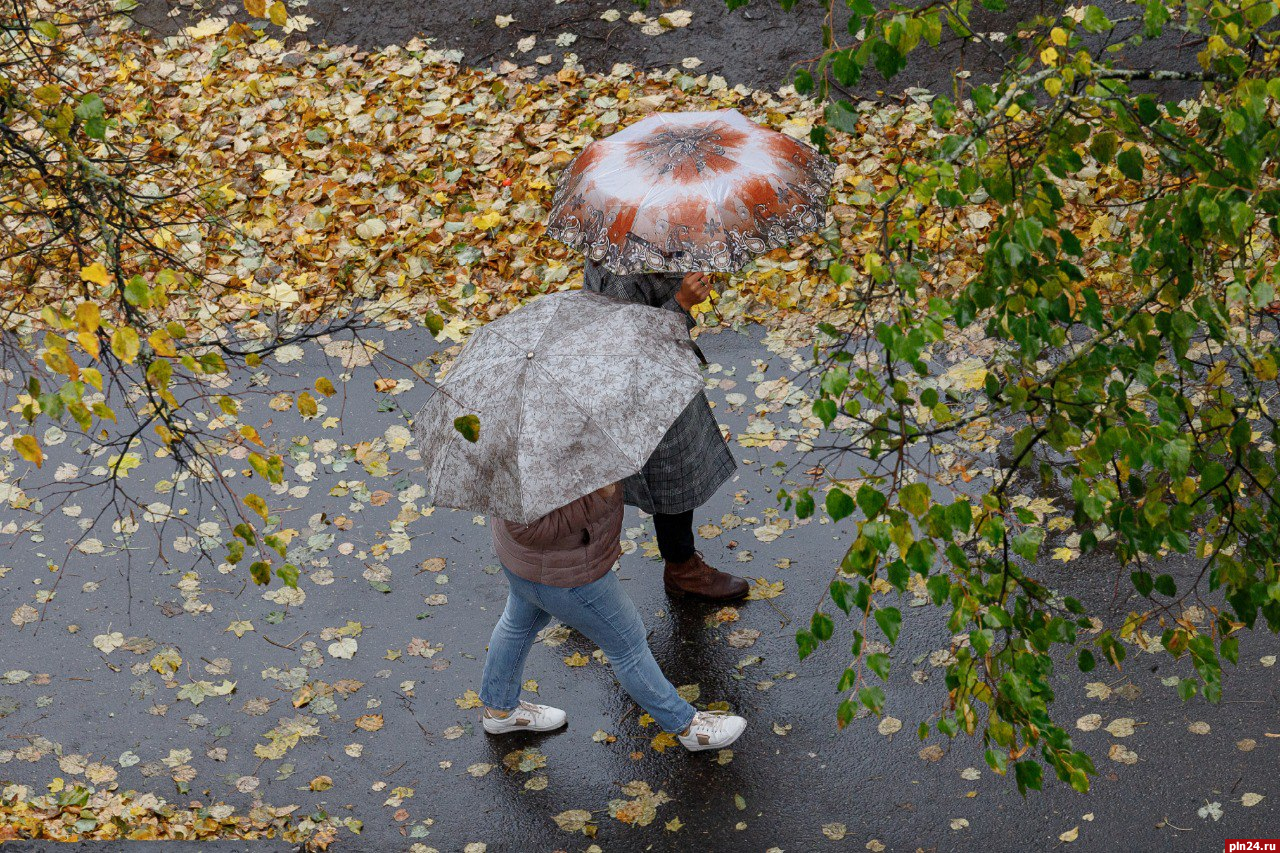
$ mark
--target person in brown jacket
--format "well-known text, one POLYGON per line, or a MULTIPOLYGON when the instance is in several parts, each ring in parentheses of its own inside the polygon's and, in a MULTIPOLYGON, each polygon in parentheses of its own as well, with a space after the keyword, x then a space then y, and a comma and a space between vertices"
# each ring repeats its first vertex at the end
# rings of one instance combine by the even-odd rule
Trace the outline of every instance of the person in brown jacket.
POLYGON ((662 672, 649 647, 641 616, 611 569, 621 555, 619 540, 623 516, 623 490, 615 483, 583 497, 527 525, 491 518, 494 546, 510 588, 506 607, 491 635, 480 691, 483 729, 492 735, 516 731, 550 731, 565 725, 567 716, 564 710, 520 700, 526 658, 540 630, 553 618, 585 635, 603 651, 623 689, 662 727, 691 751, 723 748, 739 738, 747 723, 742 717, 696 710, 680 696, 662 672))

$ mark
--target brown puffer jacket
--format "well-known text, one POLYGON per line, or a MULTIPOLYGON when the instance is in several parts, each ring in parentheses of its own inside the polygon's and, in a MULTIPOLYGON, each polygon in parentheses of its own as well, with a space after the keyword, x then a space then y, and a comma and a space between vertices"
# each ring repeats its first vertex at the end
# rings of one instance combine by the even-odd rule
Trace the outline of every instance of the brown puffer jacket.
POLYGON ((551 586, 569 588, 591 583, 606 574, 621 555, 620 540, 623 517, 623 490, 615 485, 608 496, 594 492, 552 512, 525 526, 494 518, 490 524, 496 553, 502 564, 513 573, 526 580, 551 586))

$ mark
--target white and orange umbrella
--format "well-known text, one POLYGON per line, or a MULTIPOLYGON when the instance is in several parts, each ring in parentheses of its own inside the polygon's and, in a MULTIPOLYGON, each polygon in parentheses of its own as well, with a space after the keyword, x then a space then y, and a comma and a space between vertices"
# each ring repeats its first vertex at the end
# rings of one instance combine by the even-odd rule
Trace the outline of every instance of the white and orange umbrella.
POLYGON ((760 126, 735 110, 654 114, 606 138, 589 143, 561 174, 549 219, 548 234, 619 275, 646 270, 669 272, 735 272, 757 255, 788 244, 823 227, 835 164, 816 150, 788 136, 760 126))

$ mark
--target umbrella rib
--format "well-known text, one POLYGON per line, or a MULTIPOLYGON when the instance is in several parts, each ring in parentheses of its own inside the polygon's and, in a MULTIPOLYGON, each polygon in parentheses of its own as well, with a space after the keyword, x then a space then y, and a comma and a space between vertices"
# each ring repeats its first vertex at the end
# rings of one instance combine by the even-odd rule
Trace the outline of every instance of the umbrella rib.
POLYGON ((647 353, 557 353, 552 357, 557 358, 649 358, 660 361, 679 375, 698 379, 701 383, 702 377, 700 372, 670 361, 666 358, 665 354, 647 353))
MULTIPOLYGON (((712 196, 710 190, 700 172, 699 179, 704 191, 704 195, 708 200, 716 217, 719 227, 719 233, 723 235, 727 235, 727 230, 718 204, 714 204, 715 200, 712 196)), ((741 160, 734 159, 735 166, 741 166, 741 160)), ((726 238, 726 246, 729 242, 726 238)))
MULTIPOLYGON (((518 351, 524 350, 519 344, 495 330, 492 326, 488 326, 483 330, 488 334, 492 335, 506 343, 518 351)), ((545 334, 545 326, 542 333, 545 334)), ((513 354, 512 358, 517 357, 513 354)), ((541 341, 541 335, 538 340, 541 341)), ((536 341, 534 347, 536 348, 536 341)))
MULTIPOLYGON (((719 206, 715 204, 715 200, 712 196, 704 178, 699 172, 699 181, 703 188, 705 197, 716 216, 716 220, 719 224, 719 233, 723 235, 727 233, 722 216, 719 211, 719 206)), ((726 239, 726 245, 729 243, 726 239)))
MULTIPOLYGON (((528 351, 536 351, 549 331, 554 325, 554 320, 563 306, 561 300, 556 303, 550 315, 548 315, 537 338, 531 343, 528 351)), ((490 329, 489 331, 496 336, 516 349, 523 351, 523 348, 518 344, 500 333, 490 329)))
MULTIPOLYGON (((437 385, 437 393, 443 393, 450 399, 454 399, 453 395, 443 392, 443 387, 450 384, 456 385, 471 378, 472 373, 481 369, 465 363, 460 369, 451 365, 448 373, 437 385)), ((513 353, 509 355, 492 356, 484 362, 484 372, 489 372, 492 366, 515 360, 521 357, 513 353)))
MULTIPOLYGON (((637 215, 636 219, 639 217, 639 213, 648 203, 650 198, 663 182, 659 179, 655 179, 646 191, 640 202, 636 207, 637 215)), ((633 235, 633 230, 629 229, 627 233, 628 236, 633 235)), ((637 240, 643 239, 637 236, 637 240)), ((669 188, 669 185, 663 189, 669 188)))
POLYGON ((549 355, 554 358, 621 358, 644 357, 650 357, 651 353, 640 353, 636 352, 628 353, 605 353, 554 353, 549 355))
POLYGON ((428 483, 432 490, 433 496, 440 479, 443 475, 443 471, 449 455, 457 438, 462 436, 456 428, 446 441, 444 446, 435 457, 434 464, 428 475, 428 483))
MULTIPOLYGON (((622 163, 616 164, 609 168, 598 167, 592 171, 594 172, 593 180, 598 181, 601 179, 610 178, 620 174, 626 174, 632 171, 634 167, 627 164, 624 159, 622 163)), ((609 140, 601 140, 592 144, 600 144, 609 140)))
MULTIPOLYGON (((550 379, 552 387, 556 389, 557 393, 585 418, 587 422, 594 423, 602 434, 611 442, 622 456, 634 464, 643 464, 643 462, 638 463, 625 451, 616 438, 595 421, 588 412, 582 409, 573 398, 561 391, 560 386, 554 375, 539 365, 535 365, 537 369, 550 379)), ((520 414, 523 414, 523 406, 520 414)))
MULTIPOLYGON (((658 188, 660 181, 655 181, 647 191, 637 210, 641 209, 648 201, 653 192, 658 188)), ((714 200, 711 195, 710 191, 706 184, 705 180, 699 172, 699 181, 703 189, 704 195, 710 206, 714 200)), ((717 212, 717 221, 719 221, 721 233, 725 231, 723 221, 717 212)), ((663 126, 670 123, 662 121, 663 126)), ((670 187, 669 181, 666 187, 670 187)))
POLYGON ((519 496, 520 504, 520 510, 522 517, 526 514, 525 497, 523 486, 523 470, 521 462, 521 438, 526 402, 524 391, 528 372, 528 367, 526 362, 526 368, 518 373, 516 395, 521 402, 517 414, 517 420, 514 435, 516 458, 515 473, 515 493, 519 496))

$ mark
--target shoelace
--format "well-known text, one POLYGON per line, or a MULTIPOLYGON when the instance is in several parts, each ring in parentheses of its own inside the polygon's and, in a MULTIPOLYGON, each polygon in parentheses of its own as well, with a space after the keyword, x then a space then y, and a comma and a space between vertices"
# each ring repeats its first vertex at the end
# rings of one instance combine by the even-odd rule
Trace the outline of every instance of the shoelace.
POLYGON ((713 732, 717 732, 728 716, 724 712, 716 711, 703 711, 696 714, 693 722, 695 726, 701 726, 709 729, 713 732))
POLYGON ((521 700, 517 708, 512 710, 507 716, 499 716, 490 712, 486 707, 485 712, 485 716, 491 719, 500 720, 508 720, 517 711, 522 710, 526 711, 535 716, 540 713, 540 707, 527 701, 521 700))

